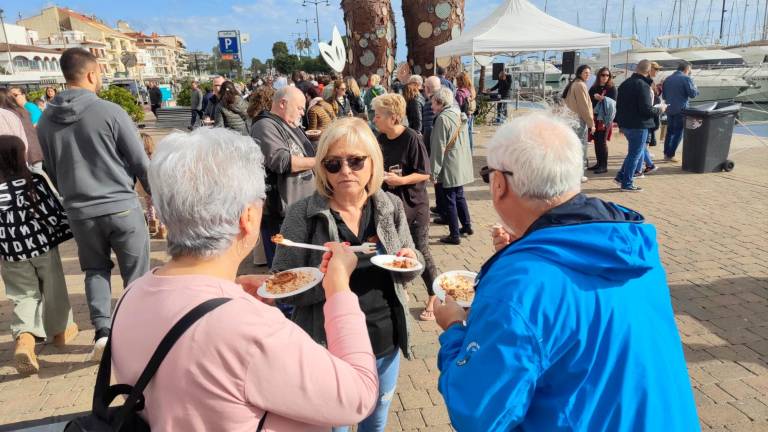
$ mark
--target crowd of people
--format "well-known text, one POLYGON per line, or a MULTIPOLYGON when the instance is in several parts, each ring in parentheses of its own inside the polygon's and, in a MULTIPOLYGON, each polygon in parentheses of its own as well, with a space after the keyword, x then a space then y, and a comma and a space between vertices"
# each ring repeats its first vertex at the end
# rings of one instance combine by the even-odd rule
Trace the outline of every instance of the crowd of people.
MULTIPOLYGON (((657 146, 656 135, 662 124, 661 116, 666 115, 667 132, 664 139, 664 160, 668 162, 679 162, 675 157, 682 135, 684 125, 682 112, 688 105, 689 101, 698 95, 698 91, 691 77, 691 64, 682 60, 676 71, 662 83, 654 81, 661 67, 658 63, 642 59, 636 66, 634 73, 617 87, 613 84, 613 78, 609 68, 605 67, 599 69, 591 87, 586 86, 591 74, 591 67, 587 65, 578 66, 575 77, 565 88, 562 94, 563 103, 575 118, 574 130, 582 142, 583 168, 599 175, 608 171, 608 142, 612 138, 614 120, 628 142, 628 153, 614 180, 622 192, 640 192, 644 190, 633 181, 659 169, 655 164, 649 147, 657 146), (594 141, 594 149, 597 162, 589 167, 588 150, 590 141, 594 141)), ((589 179, 582 174, 581 182, 585 182, 589 179)))
MULTIPOLYGON (((0 90, 0 187, 8 192, 0 196, 0 268, 8 297, 14 302, 15 361, 20 374, 39 371, 34 344, 45 339, 63 347, 77 335, 57 245, 75 238, 95 340, 89 359, 97 362, 107 352, 118 383, 135 384, 164 335, 189 311, 209 300, 224 298, 226 302, 200 319, 178 340, 144 392, 142 418, 157 430, 210 430, 345 431, 355 424, 360 431, 384 431, 398 380, 401 358, 411 359, 413 342, 406 284, 422 276, 429 298, 418 318, 440 325, 439 387, 456 430, 690 430, 699 424, 653 227, 636 211, 581 194, 584 168, 606 169, 607 151, 602 146, 595 167, 585 163, 587 135, 604 144, 609 138, 614 110, 631 151, 617 178, 630 189, 654 118, 667 107, 653 104, 651 62, 639 62, 636 74, 616 90, 602 68, 592 89, 585 86, 591 71, 584 66, 566 91, 565 104, 579 114, 577 126, 555 115, 535 114, 516 118, 498 129, 489 145, 487 165, 480 170, 501 223, 491 233, 496 252, 479 271, 471 314, 449 297, 439 302, 431 288, 440 272, 429 248, 429 225, 446 224, 449 232, 439 242, 455 246, 474 232, 463 187, 475 180, 471 131, 477 96, 468 73, 448 80, 443 69, 425 79, 417 75, 389 91, 374 74, 361 91, 355 79, 332 76, 315 81, 303 72, 269 81, 260 78, 245 87, 216 76, 210 96, 193 84, 191 132, 174 132, 156 145, 149 135, 140 135, 124 109, 97 97, 102 81, 97 59, 88 51, 71 47, 59 60, 68 89, 51 95, 35 126, 20 89, 0 90), (269 275, 238 275, 238 267, 260 240, 271 271, 317 266, 325 278, 306 292, 274 302, 255 293, 269 275), (418 260, 424 270, 396 273, 374 265, 370 255, 351 252, 350 247, 375 242, 378 252, 418 260), (149 269, 149 235, 152 223, 167 239, 168 263, 149 269), (113 313, 111 278, 114 252, 125 289, 113 313), (284 238, 328 247, 326 252, 275 245, 270 239, 279 232, 284 238), (146 198, 146 215, 135 188, 139 183, 146 198), (435 206, 430 208, 429 182, 435 187, 435 206)), ((670 105, 687 101, 693 91, 683 71, 663 93, 670 105)))

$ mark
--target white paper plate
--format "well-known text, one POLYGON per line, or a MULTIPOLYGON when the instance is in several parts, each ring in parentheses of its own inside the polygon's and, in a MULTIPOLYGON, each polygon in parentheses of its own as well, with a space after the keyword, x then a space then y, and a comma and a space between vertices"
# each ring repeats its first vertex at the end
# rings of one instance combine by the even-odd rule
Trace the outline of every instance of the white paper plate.
POLYGON ((383 268, 389 271, 398 272, 405 272, 403 273, 418 271, 424 268, 423 266, 418 260, 406 257, 400 257, 393 255, 376 255, 371 258, 371 262, 375 265, 379 267, 383 268), (415 265, 414 267, 406 269, 394 268, 389 266, 390 263, 396 260, 405 260, 415 265))
MULTIPOLYGON (((477 277, 477 273, 463 270, 455 270, 446 272, 438 276, 433 282, 433 290, 435 294, 441 301, 445 301, 446 294, 444 290, 440 284, 442 278, 456 275, 461 276, 470 277, 473 281, 477 277)), ((463 307, 470 307, 472 302, 462 301, 457 301, 457 305, 458 304, 463 307)))
POLYGON ((306 272, 312 275, 313 279, 306 284, 291 292, 279 294, 275 294, 271 293, 267 290, 266 281, 261 285, 257 291, 258 295, 264 298, 270 298, 277 299, 289 297, 305 292, 312 288, 323 280, 324 275, 318 268, 312 267, 301 267, 285 271, 296 272, 306 272))

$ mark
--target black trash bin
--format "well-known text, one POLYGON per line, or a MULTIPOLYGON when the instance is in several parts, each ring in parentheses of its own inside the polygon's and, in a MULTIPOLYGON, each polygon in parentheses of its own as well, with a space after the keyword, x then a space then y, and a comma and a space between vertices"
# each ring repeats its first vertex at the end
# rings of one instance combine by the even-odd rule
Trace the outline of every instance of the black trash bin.
POLYGON ((684 140, 683 145, 682 170, 699 173, 726 171, 731 171, 735 165, 728 158, 735 120, 741 108, 741 104, 728 102, 714 102, 690 107, 681 111, 685 118, 684 140))

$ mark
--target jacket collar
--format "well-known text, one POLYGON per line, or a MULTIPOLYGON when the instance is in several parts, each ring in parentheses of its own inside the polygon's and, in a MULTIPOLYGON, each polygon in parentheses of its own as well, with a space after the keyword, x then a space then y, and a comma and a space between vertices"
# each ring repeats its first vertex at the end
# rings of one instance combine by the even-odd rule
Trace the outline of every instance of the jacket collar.
MULTIPOLYGON (((330 212, 329 199, 326 198, 315 192, 309 199, 307 210, 307 215, 310 217, 314 217, 321 214, 329 217, 331 216, 330 212)), ((385 191, 378 190, 371 198, 376 209, 377 219, 389 217, 395 210, 391 200, 387 198, 385 191)))

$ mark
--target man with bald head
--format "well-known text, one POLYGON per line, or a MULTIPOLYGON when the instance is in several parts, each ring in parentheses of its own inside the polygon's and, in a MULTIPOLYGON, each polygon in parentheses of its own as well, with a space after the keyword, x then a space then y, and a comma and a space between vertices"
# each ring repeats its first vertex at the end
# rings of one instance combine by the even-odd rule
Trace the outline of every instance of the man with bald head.
POLYGON ((267 264, 271 267, 275 246, 269 239, 273 235, 279 233, 281 224, 288 206, 301 199, 312 194, 315 189, 313 169, 315 162, 315 149, 300 127, 306 101, 303 92, 296 87, 287 86, 278 90, 273 97, 271 111, 263 112, 254 120, 250 134, 263 153, 267 177, 267 198, 264 205, 261 236, 264 241, 267 264))
POLYGON ((492 203, 501 224, 492 231, 496 253, 482 267, 474 282, 475 294, 469 314, 449 297, 434 309, 437 323, 444 331, 439 340, 441 345, 437 361, 440 371, 439 386, 454 428, 460 431, 596 431, 683 432, 699 430, 699 422, 663 266, 660 259, 655 228, 636 211, 581 193, 582 147, 569 122, 544 112, 517 117, 500 128, 488 144, 487 166, 479 172, 488 185, 492 203))
POLYGON ((641 192, 642 188, 634 184, 634 175, 644 152, 649 129, 655 128, 655 118, 666 110, 666 105, 662 104, 656 108, 653 103, 654 94, 650 86, 653 81, 650 76, 652 64, 647 60, 641 60, 636 67, 635 73, 618 87, 618 95, 616 103, 617 109, 615 120, 628 142, 628 152, 624 162, 614 181, 623 192, 641 192))

